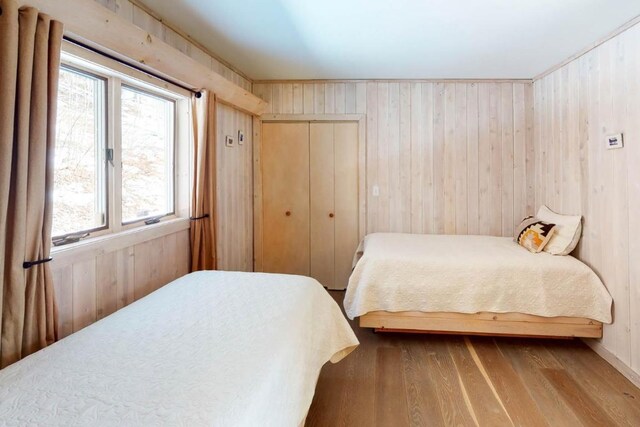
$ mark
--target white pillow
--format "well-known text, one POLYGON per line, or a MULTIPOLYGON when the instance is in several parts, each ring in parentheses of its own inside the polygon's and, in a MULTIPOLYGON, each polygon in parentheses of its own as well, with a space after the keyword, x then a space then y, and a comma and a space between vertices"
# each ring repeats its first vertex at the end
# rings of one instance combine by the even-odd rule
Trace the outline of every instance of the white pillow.
POLYGON ((540 208, 536 216, 541 221, 552 223, 557 225, 555 232, 549 241, 544 247, 544 251, 554 255, 568 255, 574 250, 580 240, 582 228, 581 219, 583 218, 579 215, 562 215, 551 211, 548 207, 543 205, 540 208))

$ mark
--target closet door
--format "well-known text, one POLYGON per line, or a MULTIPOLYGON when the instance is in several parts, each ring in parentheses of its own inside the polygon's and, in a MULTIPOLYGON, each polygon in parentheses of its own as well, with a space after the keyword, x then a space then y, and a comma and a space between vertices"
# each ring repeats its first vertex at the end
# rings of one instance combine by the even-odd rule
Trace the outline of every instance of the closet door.
POLYGON ((262 148, 263 212, 263 271, 267 272, 309 275, 310 268, 309 209, 309 123, 264 123, 262 129, 263 133, 262 148))
POLYGON ((345 289, 348 283, 348 279, 351 273, 354 253, 359 243, 358 230, 358 123, 344 122, 334 124, 334 165, 335 193, 334 224, 335 234, 334 289, 345 289))
POLYGON ((310 217, 310 275, 326 287, 335 288, 334 226, 335 222, 334 197, 335 176, 334 169, 334 123, 310 123, 310 206, 311 210, 310 217))

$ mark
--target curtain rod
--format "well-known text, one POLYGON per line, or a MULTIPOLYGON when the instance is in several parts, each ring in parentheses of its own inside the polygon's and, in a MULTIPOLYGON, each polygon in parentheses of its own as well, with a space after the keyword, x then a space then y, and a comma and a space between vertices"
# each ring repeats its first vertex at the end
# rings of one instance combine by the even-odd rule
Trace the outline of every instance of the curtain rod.
POLYGON ((139 66, 132 62, 123 60, 115 56, 78 41, 66 35, 62 37, 64 40, 83 48, 112 60, 158 79, 179 87, 194 94, 196 98, 200 98, 202 96, 201 92, 193 89, 182 84, 152 72, 139 66))

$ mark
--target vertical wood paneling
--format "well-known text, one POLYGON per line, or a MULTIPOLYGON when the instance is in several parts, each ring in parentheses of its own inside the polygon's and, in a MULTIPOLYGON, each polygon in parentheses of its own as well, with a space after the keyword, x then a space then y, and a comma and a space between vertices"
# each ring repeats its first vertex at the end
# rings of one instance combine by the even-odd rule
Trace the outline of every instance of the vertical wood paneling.
MULTIPOLYGON (((253 183, 252 166, 253 146, 252 117, 223 104, 217 104, 217 178, 216 182, 217 190, 217 216, 216 220, 217 246, 217 256, 218 268, 222 270, 253 271, 253 183), (236 142, 233 147, 225 147, 225 135, 233 137, 236 142), (243 132, 245 138, 243 144, 239 145, 237 139, 239 130, 243 132)), ((280 84, 278 91, 286 94, 290 89, 293 96, 293 84, 280 84)), ((294 100, 292 96, 291 102, 287 101, 293 110, 294 100)), ((266 90, 261 86, 259 90, 266 90)))
POLYGON ((490 224, 491 213, 494 208, 491 202, 490 194, 491 152, 489 126, 490 103, 489 102, 490 85, 482 82, 479 86, 479 137, 478 160, 478 167, 479 171, 478 178, 479 193, 478 206, 479 212, 478 216, 479 226, 478 232, 483 235, 490 234, 491 230, 490 224))
POLYGON ((388 132, 388 151, 387 156, 388 178, 388 196, 389 209, 388 216, 391 231, 398 232, 402 232, 403 227, 402 220, 402 191, 400 179, 400 89, 399 83, 391 83, 389 87, 388 122, 387 126, 388 132))
POLYGON ((272 114, 286 114, 293 108, 293 114, 331 114, 358 113, 366 115, 366 169, 367 187, 366 229, 368 233, 379 231, 430 233, 511 235, 522 217, 535 213, 535 182, 533 86, 525 82, 435 82, 333 81, 329 82, 262 82, 254 85, 254 94, 272 101, 272 114), (289 85, 293 88, 292 107, 279 92, 287 93, 289 85), (374 187, 378 187, 379 195, 373 196, 374 187))
POLYGON ((58 332, 60 339, 75 332, 129 304, 188 272, 189 264, 189 230, 183 230, 162 237, 121 249, 97 251, 95 255, 80 255, 78 259, 59 264, 54 252, 52 266, 52 273, 59 315, 58 332))
POLYGON ((336 109, 335 106, 335 83, 325 83, 325 92, 324 114, 334 114, 336 109))
POLYGON ((444 154, 444 168, 442 180, 443 184, 444 215, 443 218, 445 234, 455 234, 456 228, 456 175, 455 171, 456 167, 455 162, 456 140, 456 107, 457 103, 454 83, 446 83, 444 86, 444 100, 445 104, 443 117, 444 127, 444 142, 443 146, 444 154))
POLYGON ((473 83, 467 86, 467 155, 467 168, 466 172, 467 190, 467 233, 473 235, 479 234, 479 184, 478 180, 479 174, 479 104, 478 85, 473 83))
POLYGON ((293 114, 301 114, 304 112, 303 97, 303 88, 302 84, 298 83, 293 83, 293 114))
POLYGON ((345 114, 346 110, 346 90, 345 83, 335 83, 335 93, 334 97, 335 107, 335 114, 345 114))
MULTIPOLYGON (((117 309, 121 308, 131 303, 135 300, 134 293, 134 283, 135 278, 134 261, 134 251, 133 246, 117 251, 116 262, 118 296, 117 309)), ((185 262, 183 258, 178 256, 176 260, 177 263, 183 265, 188 265, 188 261, 185 262)), ((188 233, 182 233, 181 236, 188 236, 188 233)))
POLYGON ((345 113, 349 114, 356 113, 357 98, 356 83, 350 82, 345 84, 345 113))
POLYGON ((314 87, 314 95, 313 112, 316 114, 325 114, 325 84, 315 84, 314 87))
POLYGON ((311 114, 314 112, 315 104, 315 97, 314 99, 315 91, 315 86, 312 84, 305 83, 303 87, 303 114, 311 114))
POLYGON ((289 83, 290 84, 282 84, 282 103, 281 112, 284 114, 289 114, 293 113, 293 103, 294 105, 293 96, 293 84, 289 83))
POLYGON ((271 87, 271 94, 272 112, 279 114, 283 113, 284 109, 283 104, 283 85, 279 83, 275 84, 271 87))
POLYGON ((640 26, 637 25, 534 83, 534 142, 536 161, 536 204, 546 204, 553 209, 570 214, 581 214, 584 219, 583 237, 576 255, 595 270, 606 285, 614 300, 614 324, 605 326, 602 346, 636 373, 640 373, 640 274, 640 245, 636 237, 639 231, 635 220, 640 212, 640 151, 638 142, 640 138, 640 96, 640 83, 638 77, 640 70, 640 26), (617 150, 605 149, 606 135, 624 133, 624 148, 617 150))
POLYGON ((97 292, 96 285, 96 259, 92 259, 75 263, 72 267, 72 273, 71 280, 73 292, 72 299, 73 303, 72 308, 73 318, 72 323, 73 331, 77 331, 94 322, 97 320, 97 307, 96 296, 97 292))
POLYGON ((467 130, 467 101, 468 103, 467 89, 469 85, 465 84, 455 84, 455 136, 454 140, 455 188, 455 196, 454 200, 455 208, 455 226, 454 233, 461 234, 467 234, 468 230, 468 224, 467 220, 468 214, 467 181, 467 170, 468 166, 467 161, 467 141, 468 137, 467 130))
MULTIPOLYGON (((627 146, 628 186, 629 231, 629 299, 631 350, 631 366, 636 373, 640 373, 640 261, 640 238, 640 224, 636 219, 640 210, 640 169, 636 166, 640 161, 640 137, 640 128, 637 124, 637 119, 640 115, 640 104, 637 97, 627 97, 626 101, 627 109, 627 126, 625 138, 632 143, 627 146)), ((628 93, 636 94, 640 93, 640 81, 637 77, 640 69, 640 43, 638 39, 638 30, 637 25, 633 30, 625 34, 625 43, 627 43, 627 65, 625 75, 625 81, 628 93)))
POLYGON ((445 211, 445 185, 444 181, 445 173, 445 152, 444 148, 445 140, 445 86, 441 83, 436 83, 434 87, 433 140, 433 175, 434 179, 433 188, 433 197, 432 201, 433 209, 433 220, 434 226, 432 232, 437 234, 441 234, 445 233, 444 219, 445 211))
POLYGON ((356 113, 364 114, 367 110, 367 96, 368 96, 365 82, 358 82, 356 86, 356 113))
POLYGON ((137 300, 147 295, 155 290, 155 285, 158 280, 158 266, 152 261, 156 258, 162 258, 163 252, 162 246, 156 246, 157 242, 154 240, 138 244, 134 246, 134 298, 137 300))
MULTIPOLYGON (((367 83, 366 88, 367 92, 366 129, 366 150, 367 156, 366 173, 367 177, 377 177, 378 165, 377 161, 378 153, 378 127, 377 123, 378 111, 378 104, 377 83, 367 83)), ((378 181, 371 181, 367 178, 369 186, 367 190, 367 232, 372 232, 376 230, 378 222, 379 198, 373 195, 374 188, 379 188, 378 181)))
POLYGON ((421 204, 423 212, 423 227, 422 232, 427 233, 434 233, 434 148, 434 120, 433 83, 421 83, 422 96, 421 103, 421 114, 420 116, 423 127, 424 143, 421 162, 423 169, 423 187, 421 204))
POLYGON ((411 232, 411 134, 411 86, 407 81, 400 84, 400 89, 399 140, 399 180, 400 194, 399 201, 400 205, 399 210, 399 214, 401 218, 401 228, 402 232, 411 232))
POLYGON ((67 265, 59 268, 55 268, 55 260, 52 264, 52 274, 58 313, 58 338, 64 338, 73 332, 73 280, 72 265, 67 265))
POLYGON ((411 83, 410 102, 410 172, 411 170, 410 179, 411 187, 410 198, 411 202, 410 209, 411 226, 410 231, 413 233, 419 233, 423 232, 423 220, 422 197, 424 181, 423 175, 424 165, 423 167, 424 156, 423 152, 424 142, 424 133, 422 123, 422 87, 420 83, 411 83))
POLYGON ((513 224, 510 226, 515 227, 527 214, 527 178, 526 159, 527 155, 525 91, 523 86, 519 86, 513 88, 513 171, 513 224))
POLYGON ((114 312, 118 309, 118 280, 117 269, 113 267, 117 265, 116 260, 117 252, 111 252, 99 255, 96 259, 96 298, 97 320, 105 317, 114 312))
MULTIPOLYGON (((491 235, 501 235, 502 229, 502 160, 502 137, 501 106, 502 96, 499 83, 491 83, 489 91, 489 125, 488 123, 490 153, 489 160, 490 168, 489 191, 490 208, 489 212, 490 224, 489 230, 491 235)), ((505 173, 511 173, 511 171, 505 171, 505 173)))
POLYGON ((535 190, 535 173, 536 169, 535 154, 535 139, 534 135, 535 129, 534 104, 534 98, 533 85, 525 85, 524 89, 525 93, 524 105, 525 111, 525 155, 526 175, 525 179, 527 184, 526 189, 527 193, 526 198, 526 207, 525 214, 536 211, 535 190))
POLYGON ((515 172, 514 163, 514 153, 513 110, 514 106, 513 93, 513 85, 504 83, 500 85, 501 87, 501 116, 502 126, 501 141, 502 145, 501 149, 502 155, 501 173, 502 179, 502 235, 510 235, 513 231, 516 224, 514 224, 514 176, 515 172))
POLYGON ((380 231, 391 230, 389 217, 390 203, 390 198, 389 177, 390 173, 389 166, 390 139, 389 124, 389 85, 377 85, 377 95, 378 99, 377 103, 378 111, 377 121, 378 133, 377 137, 378 141, 377 150, 377 159, 371 161, 377 161, 378 165, 377 174, 377 182, 379 190, 378 201, 378 220, 373 231, 380 231))

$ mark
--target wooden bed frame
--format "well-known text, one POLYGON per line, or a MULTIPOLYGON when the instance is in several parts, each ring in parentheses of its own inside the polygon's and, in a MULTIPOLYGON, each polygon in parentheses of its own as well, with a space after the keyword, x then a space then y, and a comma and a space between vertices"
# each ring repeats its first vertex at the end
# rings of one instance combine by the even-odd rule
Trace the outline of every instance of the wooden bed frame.
POLYGON ((431 313, 416 312, 410 311, 400 312, 374 311, 359 317, 360 327, 373 328, 378 332, 395 332, 418 333, 451 334, 483 335, 500 336, 570 338, 574 337, 589 338, 602 338, 602 323, 591 319, 571 317, 556 317, 550 318, 518 313, 495 313, 485 312, 474 314, 450 313, 445 312, 431 313))

